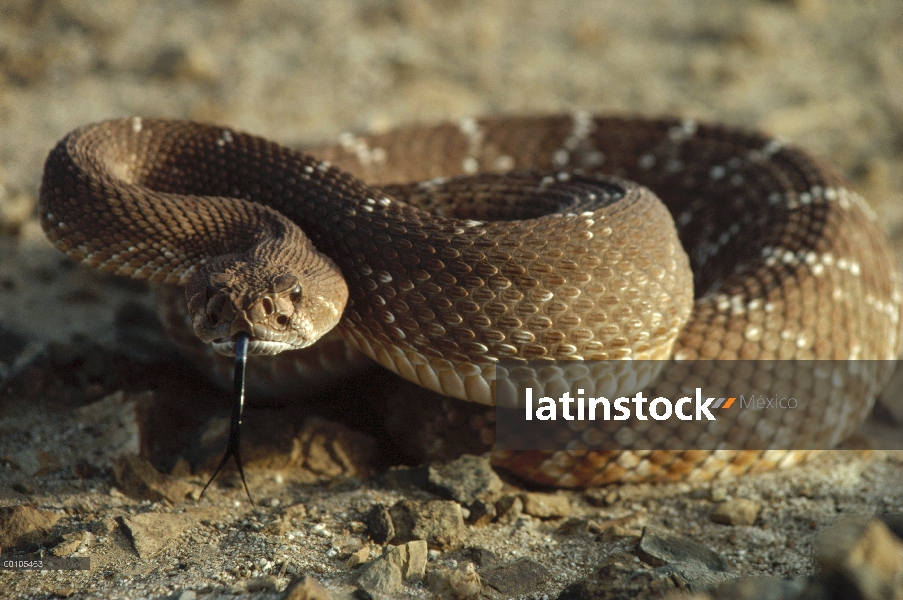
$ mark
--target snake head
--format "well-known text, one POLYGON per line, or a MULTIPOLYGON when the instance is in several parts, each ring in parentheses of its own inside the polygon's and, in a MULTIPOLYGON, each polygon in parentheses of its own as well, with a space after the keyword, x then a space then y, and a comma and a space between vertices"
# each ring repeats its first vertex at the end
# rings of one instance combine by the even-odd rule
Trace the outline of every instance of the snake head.
POLYGON ((186 288, 186 297, 196 335, 220 354, 235 355, 235 335, 244 332, 250 336, 248 354, 276 354, 284 351, 304 348, 314 343, 339 322, 347 298, 347 288, 341 279, 339 289, 344 291, 344 295, 334 293, 335 282, 329 281, 324 291, 322 278, 312 278, 285 265, 273 265, 254 260, 232 260, 225 258, 210 262, 193 275, 186 288))

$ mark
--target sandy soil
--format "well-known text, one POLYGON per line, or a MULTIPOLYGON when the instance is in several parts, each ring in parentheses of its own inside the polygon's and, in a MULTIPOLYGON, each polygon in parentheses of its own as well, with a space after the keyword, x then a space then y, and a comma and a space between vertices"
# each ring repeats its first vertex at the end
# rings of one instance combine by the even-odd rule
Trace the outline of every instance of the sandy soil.
MULTIPOLYGON (((903 10, 899 1, 793 0, 637 0, 626 2, 520 0, 329 0, 315 3, 284 0, 99 0, 10 0, 0 4, 0 389, 8 379, 19 381, 0 396, 0 507, 26 504, 60 515, 53 536, 92 531, 82 551, 93 558, 91 572, 0 573, 0 597, 164 597, 173 593, 274 595, 292 578, 313 574, 335 591, 349 593, 352 570, 341 560, 346 538, 365 539, 359 524, 371 504, 428 495, 368 480, 293 475, 260 466, 248 474, 263 503, 251 508, 238 487, 214 487, 201 502, 134 501, 112 486, 110 438, 86 433, 79 407, 115 391, 153 383, 158 395, 186 393, 222 399, 174 362, 143 366, 168 352, 145 319, 153 304, 146 287, 74 267, 45 241, 34 211, 43 158, 53 143, 75 126, 112 116, 169 116, 220 122, 297 146, 328 140, 341 132, 385 129, 396 124, 474 115, 572 110, 680 115, 759 128, 786 137, 837 164, 874 207, 901 257, 903 252, 903 10), (184 534, 155 556, 139 557, 114 519, 142 514, 183 515, 184 534), (31 386, 22 386, 21 368, 40 357, 31 386), (289 519, 289 529, 268 526, 289 519)), ((568 493, 573 518, 584 524, 629 516, 633 527, 656 525, 697 539, 724 555, 735 573, 804 576, 812 573, 811 536, 841 515, 903 510, 903 455, 899 452, 826 453, 796 470, 713 484, 621 488, 608 505, 596 506, 579 493, 568 493), (763 503, 763 513, 753 527, 727 527, 708 520, 715 502, 726 497, 748 497, 763 503)), ((467 545, 491 550, 504 560, 530 556, 552 573, 529 597, 553 597, 628 542, 602 540, 589 529, 524 515, 512 523, 468 529, 467 545)), ((855 444, 894 444, 903 434, 888 423, 888 412, 899 411, 899 385, 886 394, 888 407, 855 444)), ((464 561, 461 551, 431 553, 429 569, 464 561)), ((426 595, 422 587, 411 586, 408 595, 426 595)))

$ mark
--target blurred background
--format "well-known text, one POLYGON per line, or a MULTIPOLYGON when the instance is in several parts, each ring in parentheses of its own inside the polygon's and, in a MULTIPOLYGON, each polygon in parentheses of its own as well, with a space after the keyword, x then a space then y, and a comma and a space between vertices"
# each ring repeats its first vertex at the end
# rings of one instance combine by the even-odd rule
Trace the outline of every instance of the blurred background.
POLYGON ((345 131, 377 130, 408 122, 453 119, 468 115, 562 111, 580 108, 592 111, 682 115, 764 129, 784 136, 839 165, 876 209, 899 250, 903 248, 903 5, 897 0, 633 0, 629 2, 522 0, 160 0, 3 0, 0 4, 0 340, 68 339, 75 332, 104 342, 117 306, 127 300, 146 302, 144 289, 69 265, 45 240, 36 220, 35 206, 43 158, 51 146, 69 130, 87 122, 125 115, 181 117, 227 124, 295 146, 326 141, 345 131))

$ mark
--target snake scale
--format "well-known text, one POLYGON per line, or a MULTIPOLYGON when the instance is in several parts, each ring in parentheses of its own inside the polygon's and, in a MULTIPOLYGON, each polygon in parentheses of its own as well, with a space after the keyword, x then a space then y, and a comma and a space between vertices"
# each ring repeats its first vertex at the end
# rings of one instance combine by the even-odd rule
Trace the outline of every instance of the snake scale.
MULTIPOLYGON (((414 126, 371 135, 342 137, 338 143, 301 152, 227 128, 182 121, 132 118, 87 125, 68 134, 48 156, 40 194, 42 225, 54 245, 78 262, 115 274, 184 286, 191 323, 198 338, 229 355, 237 332, 249 334, 257 362, 316 364, 314 341, 325 335, 334 359, 351 355, 335 347, 346 343, 409 380, 440 394, 487 404, 492 402, 491 369, 502 358, 553 359, 788 359, 894 360, 901 351, 901 282, 894 254, 873 212, 834 169, 780 139, 735 128, 687 120, 577 114, 466 119, 456 123, 414 126)), ((534 481, 567 487, 647 479, 706 478, 795 462, 801 454, 750 450, 723 452, 494 452, 496 463, 534 481)), ((889 373, 881 371, 869 385, 844 387, 824 410, 835 414, 815 435, 839 440, 862 422, 889 373)), ((801 435, 814 428, 808 413, 791 426, 801 435)))

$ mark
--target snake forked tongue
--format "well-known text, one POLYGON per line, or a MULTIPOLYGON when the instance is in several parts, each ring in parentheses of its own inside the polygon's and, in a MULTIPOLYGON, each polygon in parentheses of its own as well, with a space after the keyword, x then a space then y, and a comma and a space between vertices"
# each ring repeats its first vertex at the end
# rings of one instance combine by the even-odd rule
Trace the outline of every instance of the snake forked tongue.
POLYGON ((252 505, 254 504, 245 479, 240 452, 240 439, 243 409, 245 396, 245 372, 247 363, 249 335, 245 333, 238 333, 235 338, 235 363, 231 409, 231 414, 229 435, 225 451, 219 464, 203 489, 200 495, 201 497, 219 473, 230 457, 234 457, 237 468, 247 495, 252 505))

